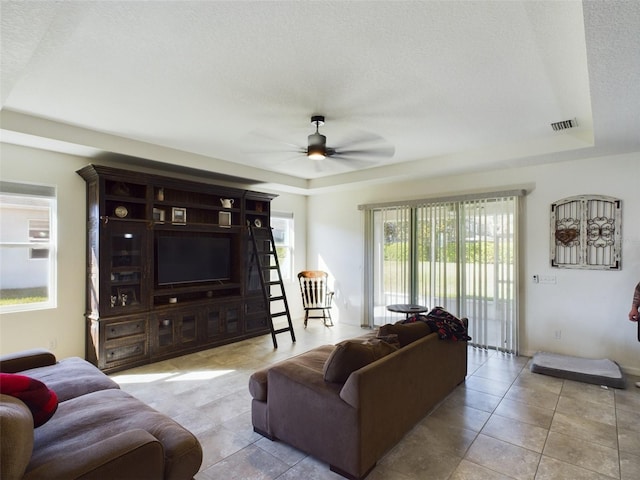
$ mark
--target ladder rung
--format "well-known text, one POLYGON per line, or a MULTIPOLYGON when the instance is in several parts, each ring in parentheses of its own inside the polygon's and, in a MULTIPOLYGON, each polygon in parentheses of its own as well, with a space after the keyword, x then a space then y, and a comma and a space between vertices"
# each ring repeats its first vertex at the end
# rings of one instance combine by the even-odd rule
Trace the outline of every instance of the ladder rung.
POLYGON ((272 319, 274 317, 278 317, 282 316, 287 315, 287 312, 285 311, 282 312, 274 313, 271 314, 272 319))
POLYGON ((262 269, 267 270, 275 270, 279 268, 276 266, 263 266, 262 269))
POLYGON ((291 328, 287 327, 283 328, 277 330, 274 330, 275 335, 276 334, 285 332, 290 331, 291 331, 291 328))
POLYGON ((278 296, 276 297, 270 297, 270 301, 276 301, 283 300, 284 298, 284 296, 278 296))
POLYGON ((273 286, 277 285, 281 285, 284 283, 281 281, 271 281, 266 283, 268 284, 266 285, 273 286))

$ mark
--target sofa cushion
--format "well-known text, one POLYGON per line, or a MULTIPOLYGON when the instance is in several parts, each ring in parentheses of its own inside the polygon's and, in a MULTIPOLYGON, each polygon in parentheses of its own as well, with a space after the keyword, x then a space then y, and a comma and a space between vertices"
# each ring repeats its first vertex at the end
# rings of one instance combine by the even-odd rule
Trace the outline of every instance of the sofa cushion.
MULTIPOLYGON (((323 372, 324 365, 328 357, 335 348, 333 345, 323 345, 284 361, 294 363, 299 366, 303 366, 318 372, 323 372)), ((251 376, 249 382, 249 389, 250 393, 255 400, 263 401, 267 401, 268 384, 267 380, 269 367, 255 372, 251 376)))
MULTIPOLYGON (((27 473, 59 458, 91 445, 96 445, 120 434, 139 429, 146 431, 161 443, 164 453, 164 478, 168 479, 191 478, 197 473, 202 461, 202 452, 201 445, 193 434, 170 418, 148 406, 122 390, 110 389, 86 394, 61 403, 55 416, 50 422, 35 430, 34 449, 27 473)), ((82 462, 80 457, 73 461, 82 462)))
POLYGON ((39 427, 48 421, 53 415, 58 407, 58 399, 55 392, 38 380, 22 375, 6 373, 0 373, 0 393, 20 399, 29 409, 33 417, 33 423, 35 427, 39 427))
POLYGON ((398 338, 401 348, 419 339, 432 333, 431 327, 426 323, 422 321, 416 321, 411 323, 397 324, 387 324, 380 327, 378 337, 390 336, 396 334, 398 338))
POLYGON ((386 342, 373 340, 367 343, 363 343, 356 341, 347 340, 339 343, 325 362, 323 372, 325 381, 335 383, 344 383, 352 372, 361 368, 397 350, 396 348, 386 342))
POLYGON ((34 438, 33 417, 28 407, 20 400, 12 396, 0 394, 0 478, 7 479, 22 478, 31 458, 34 438))
POLYGON ((92 364, 78 357, 72 357, 61 360, 53 365, 30 369, 20 372, 20 373, 39 380, 56 392, 59 402, 63 402, 72 398, 96 391, 110 389, 119 389, 119 385, 92 364))

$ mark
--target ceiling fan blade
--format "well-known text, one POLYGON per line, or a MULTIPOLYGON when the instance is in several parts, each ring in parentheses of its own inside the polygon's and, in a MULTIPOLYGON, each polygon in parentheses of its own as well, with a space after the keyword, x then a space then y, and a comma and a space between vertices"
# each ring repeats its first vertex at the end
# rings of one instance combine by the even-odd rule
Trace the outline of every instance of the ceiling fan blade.
POLYGON ((386 158, 392 158, 395 152, 395 148, 391 145, 387 145, 381 147, 368 149, 356 150, 346 150, 336 149, 333 156, 350 157, 375 158, 379 159, 386 158))
POLYGON ((306 148, 298 144, 282 140, 260 131, 253 131, 248 138, 245 139, 246 143, 252 145, 256 143, 259 144, 261 149, 277 151, 294 151, 298 152, 303 150, 306 151, 306 148))
POLYGON ((361 145, 388 144, 384 138, 376 134, 364 132, 360 132, 352 137, 343 139, 335 146, 335 150, 344 150, 348 148, 352 148, 356 146, 361 145))

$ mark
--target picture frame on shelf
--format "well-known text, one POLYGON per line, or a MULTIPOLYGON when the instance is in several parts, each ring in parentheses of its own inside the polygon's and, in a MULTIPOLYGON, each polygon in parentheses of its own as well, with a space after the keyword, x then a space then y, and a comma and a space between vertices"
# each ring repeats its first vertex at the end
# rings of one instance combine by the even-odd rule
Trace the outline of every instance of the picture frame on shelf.
POLYGON ((153 208, 153 219, 155 223, 164 223, 165 221, 165 210, 156 208, 153 208))
POLYGON ((231 226, 231 212, 220 211, 218 215, 219 215, 219 226, 221 227, 225 227, 227 228, 231 226))
POLYGON ((173 207, 172 210, 172 223, 178 225, 185 225, 186 223, 187 212, 186 208, 177 207, 173 207))

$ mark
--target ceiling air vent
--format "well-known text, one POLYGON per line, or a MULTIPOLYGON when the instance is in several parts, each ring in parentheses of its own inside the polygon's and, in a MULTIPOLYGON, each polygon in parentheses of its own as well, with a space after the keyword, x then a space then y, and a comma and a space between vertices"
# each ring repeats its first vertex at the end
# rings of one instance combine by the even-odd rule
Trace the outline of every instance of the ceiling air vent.
POLYGON ((576 119, 569 119, 571 120, 567 120, 554 123, 550 123, 554 131, 560 131, 566 129, 573 128, 577 126, 577 123, 576 119))

